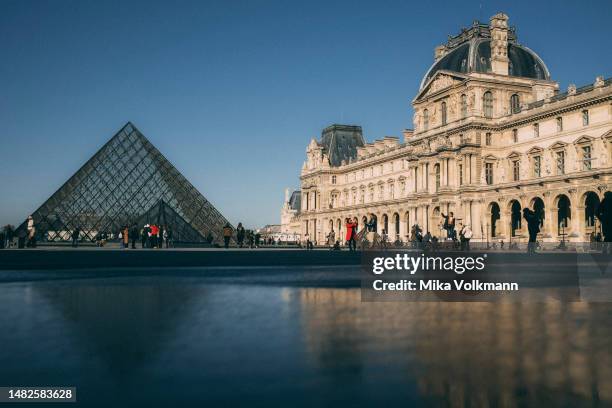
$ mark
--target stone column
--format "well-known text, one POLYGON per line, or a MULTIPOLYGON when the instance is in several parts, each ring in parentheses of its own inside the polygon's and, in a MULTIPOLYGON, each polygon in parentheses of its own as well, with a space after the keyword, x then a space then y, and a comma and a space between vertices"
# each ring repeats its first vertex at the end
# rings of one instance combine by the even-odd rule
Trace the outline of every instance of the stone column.
POLYGON ((545 205, 544 211, 545 215, 543 229, 542 233, 544 238, 551 238, 556 237, 557 232, 554 229, 555 224, 553 220, 555 219, 556 213, 553 208, 552 197, 550 192, 546 190, 543 194, 544 207, 545 205))
POLYGON ((568 191, 569 193, 568 197, 570 200, 571 218, 570 222, 571 230, 565 232, 570 234, 565 238, 576 238, 581 237, 580 221, 581 219, 580 215, 584 214, 584 207, 580 205, 578 198, 577 189, 573 188, 568 191), (582 209, 582 211, 579 210, 582 209))

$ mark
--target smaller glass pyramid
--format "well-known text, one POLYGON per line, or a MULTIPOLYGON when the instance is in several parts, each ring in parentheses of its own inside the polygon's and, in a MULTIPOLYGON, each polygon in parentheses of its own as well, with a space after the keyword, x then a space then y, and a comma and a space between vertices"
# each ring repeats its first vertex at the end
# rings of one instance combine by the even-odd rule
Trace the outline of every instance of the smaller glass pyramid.
MULTIPOLYGON (((116 134, 57 191, 39 208, 32 214, 35 224, 37 240, 46 241, 65 241, 70 239, 73 231, 77 228, 81 230, 80 240, 92 241, 101 233, 117 235, 124 226, 138 225, 139 230, 145 223, 165 225, 173 231, 174 242, 205 243, 211 236, 214 243, 221 243, 223 226, 228 222, 214 207, 148 140, 137 128, 129 122, 116 134)), ((25 222, 20 228, 25 228, 25 222)))

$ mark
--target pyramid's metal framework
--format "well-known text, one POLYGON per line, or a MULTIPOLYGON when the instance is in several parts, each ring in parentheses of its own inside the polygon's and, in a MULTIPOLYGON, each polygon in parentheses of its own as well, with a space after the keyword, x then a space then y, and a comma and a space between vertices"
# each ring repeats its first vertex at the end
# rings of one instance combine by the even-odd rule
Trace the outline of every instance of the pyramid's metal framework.
POLYGON ((39 208, 32 214, 38 239, 45 241, 67 241, 77 227, 81 230, 81 240, 95 240, 101 233, 117 235, 123 226, 137 225, 139 229, 146 223, 159 223, 162 219, 172 231, 174 242, 205 242, 211 235, 214 242, 222 241, 222 230, 227 221, 213 206, 148 140, 137 128, 129 122, 116 134, 59 189, 39 208))

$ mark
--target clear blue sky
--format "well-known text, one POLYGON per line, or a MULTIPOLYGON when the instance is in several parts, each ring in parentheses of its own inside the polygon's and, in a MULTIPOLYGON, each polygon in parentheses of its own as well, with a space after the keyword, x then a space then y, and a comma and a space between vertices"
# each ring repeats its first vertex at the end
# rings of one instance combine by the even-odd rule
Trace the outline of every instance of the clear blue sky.
POLYGON ((612 1, 531 2, 473 1, 423 2, 399 1, 170 1, 0 0, 0 224, 19 223, 45 200, 127 121, 132 121, 231 222, 243 221, 251 227, 278 222, 284 187, 297 187, 307 142, 331 123, 360 124, 368 141, 387 135, 400 135, 403 128, 412 127, 410 101, 415 95, 422 76, 433 60, 433 48, 478 18, 485 21, 499 10, 509 14, 511 25, 516 25, 519 41, 539 53, 560 85, 592 83, 596 75, 612 76, 612 54, 610 50, 612 1))

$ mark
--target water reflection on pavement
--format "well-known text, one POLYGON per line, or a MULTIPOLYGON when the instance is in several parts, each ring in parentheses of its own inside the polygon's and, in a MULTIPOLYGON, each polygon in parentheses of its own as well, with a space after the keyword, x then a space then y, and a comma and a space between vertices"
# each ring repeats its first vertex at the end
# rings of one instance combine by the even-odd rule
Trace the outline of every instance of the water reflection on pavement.
POLYGON ((198 276, 159 276, 0 283, 0 385, 76 385, 78 402, 96 405, 147 403, 151 407, 189 404, 277 406, 347 405, 352 406, 534 406, 607 406, 612 404, 612 303, 564 303, 554 299, 538 303, 452 303, 448 302, 362 303, 360 288, 308 287, 297 285, 213 282, 198 276))

